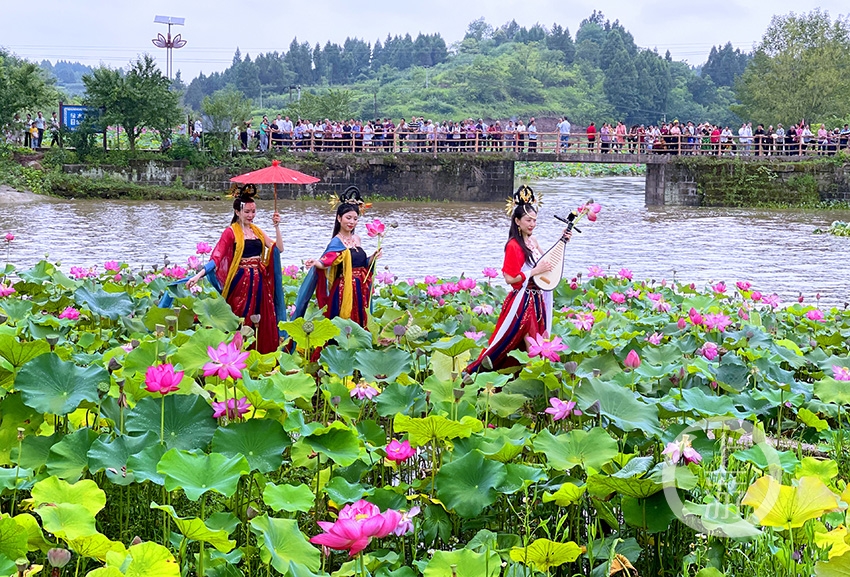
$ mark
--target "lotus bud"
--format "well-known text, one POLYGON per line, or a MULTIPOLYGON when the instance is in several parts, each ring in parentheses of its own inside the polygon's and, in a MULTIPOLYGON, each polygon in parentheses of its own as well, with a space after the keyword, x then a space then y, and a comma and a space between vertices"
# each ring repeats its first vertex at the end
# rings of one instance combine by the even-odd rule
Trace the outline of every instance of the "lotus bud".
POLYGON ((419 358, 426 356, 426 351, 421 348, 417 348, 415 352, 418 359, 419 358))
POLYGON ((314 331, 315 327, 313 322, 311 321, 305 321, 302 326, 302 330, 308 335, 312 333, 314 331))
POLYGON ((121 365, 115 357, 114 357, 109 360, 107 367, 108 371, 111 373, 121 368, 121 365))
POLYGON ((167 255, 165 253, 163 262, 165 266, 168 266, 170 263, 171 262, 167 255))
POLYGON ((332 396, 330 400, 332 405, 335 407, 338 407, 341 401, 341 397, 339 396, 332 396))
POLYGON ((22 427, 18 427, 17 430, 17 439, 19 442, 24 440, 25 435, 25 429, 22 427))
POLYGON ((143 541, 140 536, 136 535, 131 542, 131 546, 138 545, 142 543, 143 543, 143 541))
POLYGON ((317 377, 321 379, 322 378, 326 376, 327 376, 327 372, 322 369, 319 369, 316 374, 317 377))
POLYGON ((69 550, 62 548, 50 548, 47 553, 47 561, 51 567, 62 568, 66 566, 71 561, 71 553, 69 550))
POLYGON ((254 315, 250 315, 250 319, 253 324, 256 325, 260 322, 260 315, 258 314, 252 314, 254 315))
POLYGON ((346 337, 350 337, 351 333, 352 335, 353 330, 351 326, 346 325, 343 329, 343 333, 346 337))
POLYGON ((570 376, 575 375, 576 371, 577 371, 578 363, 575 361, 570 361, 565 363, 564 364, 564 369, 570 376))
POLYGON ((405 335, 407 331, 407 327, 403 325, 398 324, 393 327, 393 332, 395 336, 399 338, 405 335))

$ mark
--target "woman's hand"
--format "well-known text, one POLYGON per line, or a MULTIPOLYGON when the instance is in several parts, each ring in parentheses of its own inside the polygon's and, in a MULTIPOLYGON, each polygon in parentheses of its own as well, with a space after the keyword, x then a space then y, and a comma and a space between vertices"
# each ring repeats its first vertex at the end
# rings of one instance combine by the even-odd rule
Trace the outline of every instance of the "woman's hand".
POLYGON ((192 277, 186 282, 186 287, 189 289, 193 288, 199 281, 199 280, 205 276, 205 271, 203 270, 192 277))
POLYGON ((548 272, 554 269, 554 264, 547 259, 543 259, 537 263, 530 272, 528 276, 534 276, 541 273, 548 272))
POLYGON ((313 267, 318 263, 315 259, 307 259, 304 263, 305 269, 309 269, 313 267))
POLYGON ((279 213, 275 212, 272 217, 272 222, 275 227, 279 226, 281 221, 281 217, 279 213))
POLYGON ((565 228, 562 234, 566 241, 568 243, 572 236, 572 230, 568 229, 565 228))
POLYGON ((380 248, 370 257, 370 261, 375 261, 380 258, 381 258, 383 253, 383 250, 384 249, 380 248))

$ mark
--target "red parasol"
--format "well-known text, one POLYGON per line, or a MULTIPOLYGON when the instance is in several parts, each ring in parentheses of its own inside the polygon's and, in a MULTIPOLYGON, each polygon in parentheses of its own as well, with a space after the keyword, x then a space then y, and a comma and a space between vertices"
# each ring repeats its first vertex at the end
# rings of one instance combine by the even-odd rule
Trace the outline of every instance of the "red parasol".
POLYGON ((272 160, 272 166, 240 175, 230 179, 231 182, 243 184, 274 184, 274 209, 277 213, 277 195, 276 184, 312 184, 317 182, 321 179, 281 166, 279 160, 272 160))

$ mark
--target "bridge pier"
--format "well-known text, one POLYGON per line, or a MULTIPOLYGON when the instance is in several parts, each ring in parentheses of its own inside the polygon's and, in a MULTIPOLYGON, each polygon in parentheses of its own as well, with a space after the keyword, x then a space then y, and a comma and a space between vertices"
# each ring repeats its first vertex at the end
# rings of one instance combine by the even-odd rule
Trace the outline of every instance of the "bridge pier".
POLYGON ((700 201, 696 181, 688 167, 682 164, 666 162, 662 163, 646 163, 645 190, 645 202, 647 206, 660 206, 664 205, 683 206, 700 206, 700 201))

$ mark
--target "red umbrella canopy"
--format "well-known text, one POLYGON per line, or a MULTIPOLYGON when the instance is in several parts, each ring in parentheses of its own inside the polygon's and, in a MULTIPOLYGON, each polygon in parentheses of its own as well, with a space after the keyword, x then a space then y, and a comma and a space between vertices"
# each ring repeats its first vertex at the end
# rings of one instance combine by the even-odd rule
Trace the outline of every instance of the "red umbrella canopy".
POLYGON ((310 184, 318 182, 321 179, 281 166, 279 160, 272 160, 272 166, 240 175, 230 179, 229 181, 244 184, 310 184))

